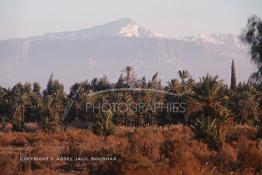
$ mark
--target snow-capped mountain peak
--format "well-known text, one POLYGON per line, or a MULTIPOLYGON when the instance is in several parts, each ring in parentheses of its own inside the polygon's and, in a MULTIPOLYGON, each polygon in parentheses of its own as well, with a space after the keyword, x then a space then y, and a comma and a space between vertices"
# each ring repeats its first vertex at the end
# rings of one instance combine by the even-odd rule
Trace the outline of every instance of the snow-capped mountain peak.
POLYGON ((116 21, 100 26, 101 27, 105 28, 109 28, 110 30, 109 36, 126 37, 139 37, 139 31, 138 31, 140 27, 138 25, 133 19, 127 18, 123 18, 116 21))
POLYGON ((120 27, 119 34, 120 36, 127 37, 139 37, 139 33, 138 31, 139 27, 135 21, 131 19, 127 18, 123 18, 116 22, 121 24, 123 24, 118 27, 120 27))
POLYGON ((123 18, 121 19, 111 23, 108 24, 111 25, 119 26, 119 36, 124 37, 133 37, 150 38, 154 38, 165 37, 165 36, 161 34, 155 33, 145 28, 139 26, 133 19, 127 18, 123 18))
POLYGON ((122 37, 126 37, 147 38, 159 38, 164 37, 166 36, 156 33, 155 33, 145 28, 139 26, 133 19, 127 18, 122 18, 120 19, 103 25, 99 25, 91 28, 74 31, 68 32, 48 33, 38 37, 33 37, 33 38, 42 40, 43 39, 51 40, 54 39, 66 40, 85 39, 108 38, 122 37))

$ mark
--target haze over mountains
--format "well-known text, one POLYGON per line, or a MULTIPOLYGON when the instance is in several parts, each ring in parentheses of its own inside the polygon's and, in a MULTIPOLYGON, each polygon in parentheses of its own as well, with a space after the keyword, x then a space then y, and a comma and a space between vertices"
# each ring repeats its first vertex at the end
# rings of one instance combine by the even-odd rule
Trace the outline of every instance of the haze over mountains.
POLYGON ((215 34, 190 36, 182 38, 171 38, 151 31, 138 25, 134 20, 128 18, 124 18, 110 23, 76 31, 67 32, 49 33, 39 36, 27 38, 18 38, 0 41, 0 85, 7 87, 12 86, 18 82, 40 82, 44 87, 51 73, 65 85, 66 89, 75 82, 102 76, 106 74, 111 81, 116 81, 124 67, 132 64, 139 78, 144 75, 149 79, 156 72, 158 72, 164 83, 172 78, 176 77, 176 71, 183 69, 187 69, 196 78, 204 75, 209 72, 214 75, 218 74, 220 78, 228 82, 230 78, 230 68, 232 59, 235 59, 237 78, 240 81, 247 80, 251 73, 255 70, 255 66, 251 64, 247 48, 240 42, 238 37, 230 34, 215 34))

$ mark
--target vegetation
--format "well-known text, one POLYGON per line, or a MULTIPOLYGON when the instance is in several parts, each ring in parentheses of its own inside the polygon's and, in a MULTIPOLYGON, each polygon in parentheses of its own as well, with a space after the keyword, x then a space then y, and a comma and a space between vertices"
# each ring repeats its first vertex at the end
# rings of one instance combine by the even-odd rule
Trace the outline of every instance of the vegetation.
POLYGON ((18 174, 88 174, 92 175, 117 174, 141 174, 157 175, 184 174, 188 175, 201 174, 207 175, 212 174, 234 174, 238 175, 247 174, 261 174, 262 159, 261 144, 261 140, 256 138, 257 129, 246 125, 236 125, 224 135, 223 145, 219 151, 210 150, 207 145, 196 138, 190 127, 182 125, 171 125, 173 126, 157 127, 152 126, 146 127, 117 127, 114 133, 105 139, 103 136, 98 136, 80 129, 72 129, 62 132, 55 132, 51 133, 41 132, 1 133, 0 138, 0 160, 1 174, 15 175, 18 174), (41 157, 51 157, 55 160, 38 161, 37 159, 28 161, 23 160, 30 156, 38 158, 41 157), (88 160, 71 161, 80 157, 88 160), (103 157, 115 159, 101 161, 103 157), (11 148, 20 148, 14 150, 11 148))
MULTIPOLYGON (((117 161, 99 162, 59 161, 52 162, 26 161, 19 161, 18 156, 25 153, 13 152, 7 161, 13 161, 14 171, 4 170, 10 174, 19 172, 28 173, 54 173, 62 172, 94 174, 145 174, 166 174, 183 172, 183 174, 225 174, 232 173, 239 174, 243 171, 247 173, 262 173, 261 163, 262 154, 259 150, 261 140, 261 86, 257 83, 247 82, 240 82, 235 88, 229 87, 216 76, 206 75, 198 81, 193 80, 189 72, 185 70, 178 71, 178 79, 172 79, 164 88, 156 73, 150 81, 134 78, 134 69, 128 68, 127 78, 122 74, 116 84, 109 83, 105 75, 99 79, 77 83, 72 86, 68 95, 65 91, 62 84, 51 75, 46 88, 41 94, 39 84, 35 82, 32 88, 30 83, 18 83, 11 89, 0 88, 1 100, 0 112, 2 131, 24 131, 20 134, 2 133, 0 137, 3 149, 12 144, 25 149, 29 146, 31 151, 27 151, 25 155, 66 157, 75 158, 79 157, 102 156, 117 157, 117 161), (129 104, 152 104, 159 103, 168 104, 172 102, 186 103, 186 112, 172 112, 157 110, 144 111, 136 110, 116 110, 107 107, 103 110, 87 108, 87 103, 97 107, 102 104, 122 103, 129 104), (98 139, 95 147, 84 148, 86 144, 91 143, 98 139), (246 162, 245 156, 249 156, 253 162, 246 162), (122 89, 130 87, 137 89, 125 91, 122 89), (49 144, 49 148, 42 148, 40 144, 45 145, 49 144), (51 147, 58 143, 58 150, 51 147), (56 153, 50 155, 49 150, 56 153), (162 93, 163 90, 172 94, 162 93), (116 90, 121 87, 121 91, 116 90)), ((3 161, 0 166, 6 166, 3 161)))
POLYGON ((68 173, 75 174, 195 174, 262 174, 262 154, 261 150, 262 136, 262 110, 261 57, 261 20, 256 17, 251 17, 242 35, 243 40, 251 45, 251 55, 258 67, 257 72, 253 74, 250 81, 237 83, 234 60, 231 66, 231 82, 230 87, 217 77, 208 74, 195 81, 187 70, 178 70, 177 77, 169 81, 167 85, 163 85, 156 72, 148 82, 145 77, 139 78, 132 66, 126 66, 116 83, 110 83, 105 75, 101 78, 94 78, 91 82, 87 81, 76 83, 70 88, 70 92, 66 93, 62 84, 51 75, 46 87, 42 92, 39 83, 19 83, 8 89, 0 86, 0 148, 23 148, 17 151, 0 152, 0 166, 4 174, 64 174, 68 173), (32 160, 26 161, 19 161, 20 155, 43 156, 53 157, 57 160, 39 161, 32 160), (116 159, 109 161, 85 160, 77 161, 67 160, 82 157, 112 157, 116 159))
POLYGON ((257 69, 259 69, 254 73, 253 74, 251 78, 256 81, 260 82, 261 84, 262 76, 262 33, 262 20, 258 17, 254 15, 248 19, 248 22, 246 28, 243 30, 242 35, 242 40, 250 46, 250 48, 251 60, 257 65, 257 69))

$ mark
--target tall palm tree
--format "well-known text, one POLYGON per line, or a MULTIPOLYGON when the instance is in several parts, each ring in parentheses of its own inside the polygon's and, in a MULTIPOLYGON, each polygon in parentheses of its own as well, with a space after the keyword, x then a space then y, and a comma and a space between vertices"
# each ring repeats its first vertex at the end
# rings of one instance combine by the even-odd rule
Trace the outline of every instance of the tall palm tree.
POLYGON ((192 96, 192 98, 202 105, 200 106, 207 107, 219 107, 222 102, 229 99, 228 98, 228 97, 221 92, 225 85, 224 84, 222 80, 218 80, 218 76, 216 76, 212 77, 212 76, 208 74, 204 77, 200 78, 200 82, 196 84, 196 85, 193 89, 194 93, 192 96))
POLYGON ((131 78, 131 74, 132 76, 133 70, 134 70, 132 66, 126 66, 125 70, 126 72, 126 76, 127 80, 130 80, 131 78))
POLYGON ((133 79, 134 81, 135 76, 134 72, 134 68, 131 66, 126 66, 124 70, 122 71, 126 73, 126 75, 125 79, 127 83, 127 85, 130 85, 130 83, 133 79))
POLYGON ((222 80, 218 80, 217 76, 213 77, 208 74, 204 77, 200 78, 200 81, 194 86, 193 91, 192 98, 189 103, 186 116, 192 124, 192 128, 200 139, 205 141, 211 148, 215 149, 219 149, 221 146, 221 131, 224 126, 229 120, 231 116, 230 112, 227 108, 222 105, 225 100, 228 100, 228 97, 223 93, 224 85, 222 80), (194 116, 194 118, 189 118, 189 116, 194 116))
POLYGON ((181 79, 183 85, 185 83, 186 79, 187 79, 191 76, 190 75, 189 71, 185 70, 181 70, 183 71, 179 70, 178 73, 180 79, 181 79))

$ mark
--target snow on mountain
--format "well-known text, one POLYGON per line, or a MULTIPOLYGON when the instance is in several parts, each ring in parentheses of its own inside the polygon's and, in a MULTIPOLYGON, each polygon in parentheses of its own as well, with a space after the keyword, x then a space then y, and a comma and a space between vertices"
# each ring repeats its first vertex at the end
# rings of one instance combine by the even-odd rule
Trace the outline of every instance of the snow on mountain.
POLYGON ((117 80, 121 70, 127 65, 133 65, 138 75, 144 75, 149 78, 157 71, 165 83, 175 76, 177 71, 183 69, 188 69, 195 78, 205 75, 206 73, 217 74, 223 79, 229 82, 230 76, 230 65, 233 58, 235 60, 237 76, 238 80, 247 80, 250 74, 255 70, 253 65, 251 64, 247 50, 238 37, 230 34, 221 34, 199 35, 191 36, 178 39, 174 38, 168 38, 163 35, 155 33, 145 28, 139 26, 134 20, 128 18, 124 18, 110 23, 76 31, 66 32, 48 33, 40 36, 18 39, 12 39, 0 41, 0 85, 7 86, 11 86, 20 81, 38 81, 44 86, 51 72, 62 81, 67 89, 76 81, 81 81, 87 78, 99 77, 105 74, 113 80, 117 80))
POLYGON ((225 44, 225 43, 237 45, 239 47, 243 47, 244 44, 241 42, 239 36, 234 35, 226 33, 222 33, 218 34, 219 33, 214 33, 212 34, 207 35, 201 34, 195 35, 187 37, 182 38, 182 40, 191 41, 198 43, 215 44, 225 44))
POLYGON ((43 40, 53 40, 57 39, 62 40, 91 39, 104 38, 127 37, 148 38, 158 38, 165 37, 164 35, 158 34, 139 26, 133 19, 127 18, 123 18, 116 21, 102 25, 100 25, 87 29, 80 30, 76 31, 66 32, 48 33, 38 37, 32 37, 32 39, 43 40))

